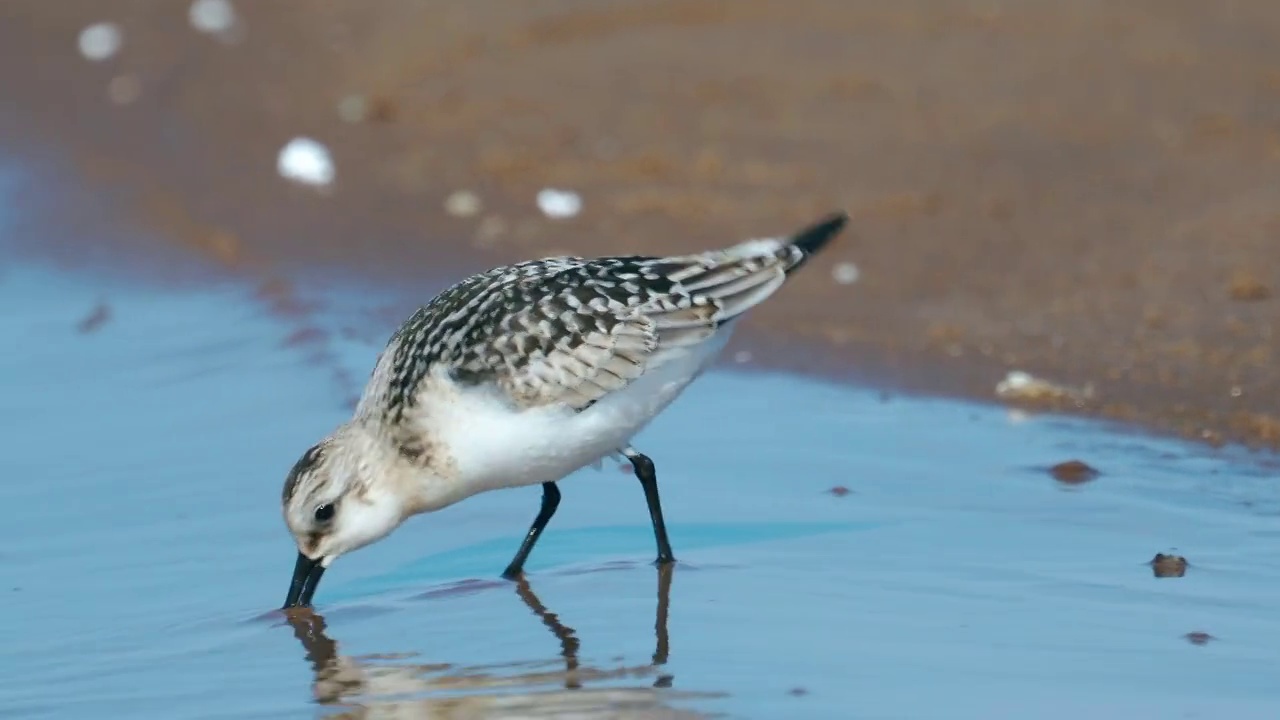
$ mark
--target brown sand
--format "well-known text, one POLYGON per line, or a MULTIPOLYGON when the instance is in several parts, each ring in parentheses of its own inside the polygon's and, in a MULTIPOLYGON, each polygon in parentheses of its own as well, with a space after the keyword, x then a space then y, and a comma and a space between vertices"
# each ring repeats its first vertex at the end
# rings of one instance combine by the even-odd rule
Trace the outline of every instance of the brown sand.
POLYGON ((1006 370, 1019 369, 1096 392, 1067 406, 1206 439, 1280 445, 1280 375, 1274 367, 1280 311, 1280 3, 1268 0, 1209 3, 1187 0, 984 0, 876 2, 869 0, 581 0, 426 2, 379 0, 236 2, 244 33, 234 44, 196 33, 187 24, 186 1, 7 0, 0 12, 0 79, 9 105, 0 115, 3 137, 43 140, 21 149, 62 148, 101 202, 55 209, 60 218, 95 228, 107 214, 139 222, 232 268, 271 275, 312 263, 398 280, 550 252, 678 252, 791 229, 837 207, 853 213, 852 232, 800 281, 758 311, 750 326, 759 340, 773 338, 771 360, 806 365, 783 350, 800 340, 826 344, 825 370, 861 372, 914 389, 991 399, 1006 370), (334 152, 339 180, 327 195, 287 184, 274 173, 276 152, 300 133, 322 139, 334 152), (89 63, 75 50, 78 30, 101 19, 122 25, 124 48, 107 62, 89 63), (574 188, 585 198, 583 214, 566 222, 542 218, 532 199, 541 186, 574 188), (478 217, 450 217, 442 201, 457 189, 475 190, 485 203, 478 217), (346 123, 336 109, 349 94, 366 98, 368 119, 346 123), (861 274, 852 286, 834 282, 832 266, 855 261, 861 274))

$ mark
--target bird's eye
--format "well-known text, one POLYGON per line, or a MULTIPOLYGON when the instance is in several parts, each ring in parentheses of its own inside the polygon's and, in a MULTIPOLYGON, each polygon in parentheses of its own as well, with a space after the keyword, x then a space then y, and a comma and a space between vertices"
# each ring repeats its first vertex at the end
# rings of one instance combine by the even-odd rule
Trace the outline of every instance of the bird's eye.
POLYGON ((333 518, 335 512, 335 508, 333 504, 322 504, 315 509, 314 516, 318 522, 327 522, 333 518))

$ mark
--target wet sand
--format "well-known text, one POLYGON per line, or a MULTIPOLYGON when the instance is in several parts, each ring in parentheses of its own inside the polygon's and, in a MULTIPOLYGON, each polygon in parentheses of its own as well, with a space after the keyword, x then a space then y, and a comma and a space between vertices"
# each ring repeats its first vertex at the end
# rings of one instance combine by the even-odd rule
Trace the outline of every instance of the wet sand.
POLYGON ((96 264, 119 248, 154 257, 168 243, 255 278, 300 278, 313 268, 406 285, 521 257, 547 253, 678 252, 791 229, 837 206, 853 213, 852 233, 791 287, 755 314, 745 339, 761 362, 865 377, 915 390, 993 399, 995 385, 1010 369, 1097 391, 1079 410, 1214 441, 1280 445, 1279 375, 1272 365, 1278 339, 1280 186, 1280 5, 1263 0, 1210 4, 1184 0, 1052 3, 1043 0, 930 3, 594 0, 430 2, 236 3, 244 32, 231 43, 196 33, 188 25, 186 3, 10 0, 0 12, 0 80, 9 100, 0 112, 0 144, 84 186, 83 201, 40 208, 82 233, 11 235, 29 249, 96 264), (337 183, 325 194, 288 184, 275 173, 276 153, 296 134, 327 143, 337 163, 337 183), (78 55, 75 37, 88 23, 119 22, 125 39, 118 55, 97 64, 78 55), (561 222, 543 218, 532 198, 543 186, 575 188, 585 200, 581 215, 561 222), (444 212, 444 198, 460 188, 479 193, 484 211, 463 219, 444 212), (348 123, 337 110, 353 94, 366 99, 366 119, 348 123), (856 262, 861 276, 849 286, 831 279, 835 262, 856 262), (797 342, 828 349, 798 360, 797 342))

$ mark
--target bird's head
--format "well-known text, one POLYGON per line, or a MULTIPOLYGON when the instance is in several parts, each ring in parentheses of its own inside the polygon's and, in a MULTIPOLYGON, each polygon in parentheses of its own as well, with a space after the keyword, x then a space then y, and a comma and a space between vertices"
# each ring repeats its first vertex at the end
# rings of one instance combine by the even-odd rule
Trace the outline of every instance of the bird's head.
POLYGON ((347 425, 307 450, 290 470, 284 484, 282 502, 284 520, 298 547, 298 556, 284 608, 309 605, 323 573, 336 558, 381 539, 394 530, 404 519, 403 504, 377 439, 359 427, 347 425))

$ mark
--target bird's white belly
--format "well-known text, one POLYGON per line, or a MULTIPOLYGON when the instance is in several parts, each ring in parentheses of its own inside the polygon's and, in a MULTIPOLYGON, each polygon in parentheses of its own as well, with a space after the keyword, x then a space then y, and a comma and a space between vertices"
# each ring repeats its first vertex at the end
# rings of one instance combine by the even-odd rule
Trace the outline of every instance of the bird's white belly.
POLYGON ((456 473, 444 505, 484 491, 556 481, 573 472, 627 447, 633 436, 666 407, 712 362, 729 337, 727 326, 707 342, 676 355, 623 388, 604 397, 579 413, 560 406, 514 411, 490 390, 462 390, 447 416, 437 416, 437 428, 450 449, 456 473))

